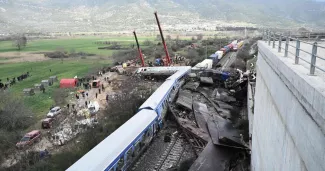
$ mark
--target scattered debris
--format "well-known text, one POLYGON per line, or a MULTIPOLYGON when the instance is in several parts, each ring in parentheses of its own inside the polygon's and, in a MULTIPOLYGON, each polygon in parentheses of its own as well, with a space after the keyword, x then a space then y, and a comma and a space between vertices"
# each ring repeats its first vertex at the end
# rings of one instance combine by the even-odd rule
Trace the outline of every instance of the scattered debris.
POLYGON ((186 90, 180 90, 177 101, 176 102, 177 105, 180 105, 188 109, 188 110, 192 110, 192 96, 190 92, 186 90))
POLYGON ((206 84, 212 85, 213 83, 213 81, 211 77, 200 77, 200 82, 206 84))

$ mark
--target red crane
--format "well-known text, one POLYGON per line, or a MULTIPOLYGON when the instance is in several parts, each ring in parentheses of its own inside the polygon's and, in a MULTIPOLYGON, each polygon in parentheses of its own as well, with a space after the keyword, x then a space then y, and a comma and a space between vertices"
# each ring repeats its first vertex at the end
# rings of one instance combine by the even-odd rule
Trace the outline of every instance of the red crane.
POLYGON ((160 24, 157 14, 157 12, 153 13, 155 14, 155 16, 159 29, 162 41, 166 55, 167 61, 167 65, 170 65, 171 63, 170 57, 168 51, 164 38, 160 24))
POLYGON ((139 44, 136 33, 137 32, 133 31, 137 45, 139 56, 141 61, 142 67, 145 67, 144 60, 141 49, 139 45, 139 44))

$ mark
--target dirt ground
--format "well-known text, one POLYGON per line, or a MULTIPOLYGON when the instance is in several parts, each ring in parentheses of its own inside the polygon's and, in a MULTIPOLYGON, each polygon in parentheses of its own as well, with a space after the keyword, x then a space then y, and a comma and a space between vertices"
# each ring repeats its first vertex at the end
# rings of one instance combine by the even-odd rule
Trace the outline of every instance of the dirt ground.
POLYGON ((7 63, 27 62, 31 62, 40 61, 48 60, 51 59, 43 56, 45 55, 41 53, 25 52, 3 52, 5 53, 0 53, 0 63, 6 64, 7 63))
MULTIPOLYGON (((100 110, 104 109, 105 108, 107 104, 106 99, 106 94, 111 94, 117 91, 112 89, 113 83, 110 85, 107 83, 109 82, 104 80, 105 77, 109 77, 110 80, 124 80, 128 78, 128 76, 122 75, 120 75, 115 72, 109 72, 104 74, 101 76, 97 77, 105 87, 104 92, 100 86, 101 92, 101 94, 99 94, 99 88, 92 88, 86 92, 89 94, 83 98, 81 95, 78 101, 75 97, 75 92, 71 92, 68 98, 68 102, 71 106, 71 104, 76 104, 77 111, 86 108, 85 105, 85 101, 96 101, 98 102, 100 106, 100 110), (98 94, 97 99, 96 97, 96 93, 98 94)), ((35 125, 36 129, 37 129, 41 130, 42 134, 42 139, 38 142, 36 143, 32 146, 27 149, 30 151, 41 151, 46 149, 50 151, 51 154, 54 154, 62 150, 64 148, 56 146, 48 139, 47 132, 52 130, 45 129, 40 129, 41 122, 37 122, 37 125, 35 125)), ((22 155, 23 151, 18 151, 17 149, 17 152, 8 157, 6 161, 1 164, 2 167, 9 167, 17 163, 21 157, 20 156, 22 155)), ((61 106, 62 108, 66 110, 68 108, 65 106, 61 106)), ((64 117, 66 117, 66 118, 74 115, 69 115, 64 117)), ((70 106, 70 112, 72 112, 71 108, 70 106)), ((80 89, 82 89, 81 86, 80 89)), ((58 116, 61 117, 63 116, 58 116)))

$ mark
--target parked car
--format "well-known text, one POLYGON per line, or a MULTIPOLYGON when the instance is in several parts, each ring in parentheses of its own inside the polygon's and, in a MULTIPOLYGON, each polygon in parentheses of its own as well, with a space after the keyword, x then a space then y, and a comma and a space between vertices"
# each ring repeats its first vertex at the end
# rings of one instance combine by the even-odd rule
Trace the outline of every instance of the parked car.
POLYGON ((52 124, 54 120, 53 118, 47 118, 42 120, 42 124, 41 124, 43 129, 47 129, 52 127, 52 124))
POLYGON ((38 130, 34 130, 26 134, 25 135, 16 145, 17 148, 22 148, 26 146, 32 145, 33 144, 41 139, 41 132, 38 130))
POLYGON ((52 108, 47 115, 48 118, 52 118, 61 113, 61 109, 58 105, 57 107, 52 108))
POLYGON ((88 104, 88 109, 91 115, 93 115, 97 113, 99 111, 100 107, 98 102, 96 101, 92 101, 94 102, 90 102, 89 106, 88 104))

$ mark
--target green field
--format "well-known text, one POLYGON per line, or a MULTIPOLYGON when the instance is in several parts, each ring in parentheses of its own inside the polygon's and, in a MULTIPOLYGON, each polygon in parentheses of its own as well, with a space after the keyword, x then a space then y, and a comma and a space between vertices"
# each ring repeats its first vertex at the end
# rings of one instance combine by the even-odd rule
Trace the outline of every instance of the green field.
POLYGON ((25 102, 27 106, 29 106, 38 118, 43 116, 44 113, 48 111, 49 107, 54 103, 52 96, 54 89, 59 88, 59 82, 50 87, 46 88, 46 93, 37 93, 33 96, 23 96, 22 90, 25 88, 32 88, 36 83, 40 83, 42 79, 47 79, 51 76, 57 76, 59 80, 63 78, 72 78, 77 75, 77 76, 81 76, 85 74, 91 70, 105 65, 107 65, 111 62, 107 60, 99 60, 81 59, 79 60, 64 60, 62 64, 60 60, 52 60, 40 62, 34 62, 20 63, 0 65, 0 78, 5 82, 7 77, 11 78, 16 77, 28 71, 30 72, 31 76, 24 80, 13 85, 9 90, 14 94, 22 97, 25 102))
MULTIPOLYGON (((43 116, 54 102, 52 98, 55 89, 59 88, 59 83, 55 83, 53 86, 46 88, 46 93, 37 93, 33 96, 23 96, 23 88, 32 88, 35 84, 40 83, 42 79, 47 79, 51 76, 58 76, 59 80, 63 78, 71 78, 75 76, 82 76, 91 70, 106 65, 108 65, 113 62, 108 58, 94 57, 87 57, 86 59, 74 58, 65 59, 62 64, 60 60, 53 60, 55 59, 39 62, 28 62, 20 63, 0 64, 0 77, 5 83, 7 77, 11 79, 29 71, 32 76, 20 82, 18 82, 8 89, 14 94, 22 98, 25 102, 27 106, 31 108, 37 118, 43 117, 43 116), (52 69, 51 73, 49 69, 52 69)), ((87 37, 51 39, 29 40, 26 47, 21 50, 23 52, 40 52, 60 50, 64 49, 65 51, 72 52, 82 52, 95 54, 99 56, 109 56, 114 52, 119 50, 99 50, 98 47, 108 46, 95 44, 95 42, 102 41, 106 41, 117 42, 126 47, 130 47, 131 44, 135 44, 134 37, 113 36, 108 38, 94 37, 87 37)), ((17 48, 13 46, 13 41, 0 41, 0 57, 2 52, 17 52, 17 48)), ((146 40, 154 40, 154 37, 138 37, 140 43, 146 40)), ((10 59, 6 57, 2 57, 0 61, 10 59)))
MULTIPOLYGON (((104 56, 108 56, 112 54, 115 50, 99 50, 98 47, 103 47, 108 45, 98 45, 94 42, 103 41, 111 41, 119 42, 122 46, 128 47, 132 44, 135 44, 135 41, 133 37, 113 37, 109 38, 89 37, 82 37, 80 38, 71 38, 51 39, 29 40, 26 47, 21 50, 23 52, 33 52, 52 51, 64 49, 65 51, 72 52, 70 51, 78 52, 82 52, 94 54, 104 56)), ((0 41, 0 52, 16 52, 17 48, 13 46, 13 41, 0 41)), ((140 43, 147 39, 150 40, 154 40, 154 37, 138 37, 140 43)))

